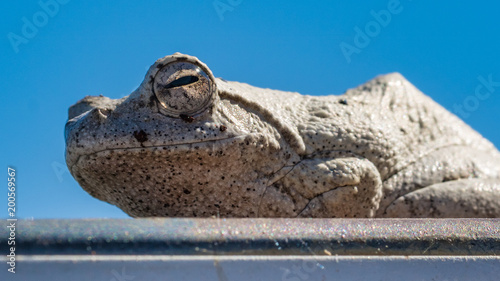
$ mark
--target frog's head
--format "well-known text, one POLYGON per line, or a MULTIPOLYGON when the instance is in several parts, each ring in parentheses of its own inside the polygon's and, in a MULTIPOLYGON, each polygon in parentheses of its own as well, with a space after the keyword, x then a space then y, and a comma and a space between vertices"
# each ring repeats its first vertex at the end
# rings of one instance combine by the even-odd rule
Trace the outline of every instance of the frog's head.
POLYGON ((105 97, 86 97, 70 108, 65 132, 66 144, 66 161, 71 173, 83 188, 93 196, 118 206, 131 216, 208 216, 215 215, 244 217, 258 215, 259 202, 272 176, 285 166, 293 163, 302 149, 300 139, 289 126, 273 116, 269 109, 261 107, 257 101, 245 97, 245 84, 233 84, 214 77, 209 68, 195 57, 177 53, 158 60, 151 66, 139 88, 127 97, 115 101, 105 97), (240 90, 233 90, 232 85, 238 86, 240 90))

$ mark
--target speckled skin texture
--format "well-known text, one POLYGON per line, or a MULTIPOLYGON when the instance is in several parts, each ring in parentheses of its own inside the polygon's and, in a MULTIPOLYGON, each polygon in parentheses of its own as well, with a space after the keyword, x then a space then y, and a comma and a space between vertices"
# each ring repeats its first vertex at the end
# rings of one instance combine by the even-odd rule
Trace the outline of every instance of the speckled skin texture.
POLYGON ((300 94, 254 87, 247 84, 214 78, 208 67, 194 57, 177 53, 158 60, 152 65, 140 87, 127 97, 115 101, 104 97, 86 97, 70 108, 66 131, 66 159, 69 170, 82 187, 93 196, 117 206, 133 217, 159 216, 196 217, 218 216, 223 217, 500 217, 500 154, 494 146, 467 125, 418 90, 398 73, 380 76, 339 96, 305 96, 300 94))

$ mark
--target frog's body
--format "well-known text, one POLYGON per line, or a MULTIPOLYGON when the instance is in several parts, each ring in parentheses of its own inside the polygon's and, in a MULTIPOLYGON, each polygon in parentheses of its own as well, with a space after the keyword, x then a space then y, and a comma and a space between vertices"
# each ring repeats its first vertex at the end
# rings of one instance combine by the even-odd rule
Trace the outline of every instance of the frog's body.
POLYGON ((151 67, 142 85, 127 98, 112 100, 102 97, 87 97, 71 108, 66 131, 66 159, 71 172, 84 189, 97 198, 116 205, 132 216, 164 216, 283 217, 500 217, 500 154, 494 146, 457 118, 419 91, 398 73, 381 76, 355 89, 348 90, 344 95, 316 97, 254 87, 246 84, 215 79, 206 66, 193 57, 176 53, 159 60, 151 67), (192 73, 189 63, 202 69, 192 73))

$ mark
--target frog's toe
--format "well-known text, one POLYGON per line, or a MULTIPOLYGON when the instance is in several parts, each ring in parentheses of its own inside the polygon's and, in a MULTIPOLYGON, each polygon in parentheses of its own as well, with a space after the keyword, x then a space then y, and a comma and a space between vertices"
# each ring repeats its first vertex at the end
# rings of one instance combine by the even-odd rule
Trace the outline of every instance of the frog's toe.
POLYGON ((312 199, 304 209, 300 213, 298 217, 330 218, 342 218, 346 217, 351 218, 366 218, 373 217, 378 206, 379 198, 378 197, 369 197, 359 196, 359 188, 356 186, 346 186, 342 187, 339 187, 321 194, 312 199))
POLYGON ((412 192, 398 198, 388 207, 382 217, 409 217, 442 218, 463 218, 496 217, 500 218, 500 180, 496 179, 463 179, 435 184, 412 192))
POLYGON ((261 201, 259 205, 259 210, 258 217, 294 217, 308 204, 308 200, 301 196, 299 193, 292 189, 286 190, 281 186, 278 185, 268 186, 262 197, 261 201))

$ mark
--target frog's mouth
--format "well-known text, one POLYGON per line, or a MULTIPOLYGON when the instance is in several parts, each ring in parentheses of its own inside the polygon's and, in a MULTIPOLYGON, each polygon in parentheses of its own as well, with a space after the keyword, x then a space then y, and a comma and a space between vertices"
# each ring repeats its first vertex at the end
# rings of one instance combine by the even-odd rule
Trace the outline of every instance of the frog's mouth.
MULTIPOLYGON (((153 151, 157 153, 176 153, 181 154, 192 151, 210 151, 220 153, 235 145, 243 143, 247 145, 251 143, 255 143, 255 139, 261 138, 261 134, 246 134, 248 135, 235 136, 231 136, 223 138, 187 142, 178 142, 169 144, 155 145, 143 145, 143 141, 140 146, 136 146, 112 148, 99 149, 89 153, 82 153, 78 155, 67 155, 67 164, 71 172, 78 166, 80 162, 88 158, 97 157, 100 155, 104 155, 116 153, 122 153, 139 154, 148 151, 153 151)), ((103 158, 109 161, 105 155, 103 158)))

